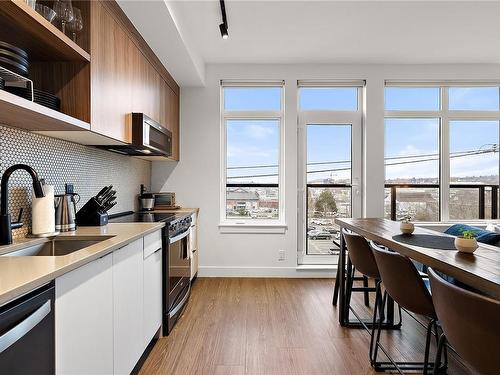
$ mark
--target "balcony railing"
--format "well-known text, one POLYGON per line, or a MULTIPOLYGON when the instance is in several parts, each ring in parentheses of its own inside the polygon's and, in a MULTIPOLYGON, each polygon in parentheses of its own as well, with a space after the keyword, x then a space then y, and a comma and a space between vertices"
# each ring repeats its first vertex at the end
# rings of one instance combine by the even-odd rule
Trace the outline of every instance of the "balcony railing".
MULTIPOLYGON (((417 216, 414 220, 429 221, 436 221, 440 220, 440 186, 437 184, 385 184, 386 196, 385 200, 386 216, 392 220, 399 220, 406 213, 410 211, 417 216)), ((460 184, 450 184, 449 218, 457 220, 476 219, 498 219, 498 199, 499 185, 460 184)))

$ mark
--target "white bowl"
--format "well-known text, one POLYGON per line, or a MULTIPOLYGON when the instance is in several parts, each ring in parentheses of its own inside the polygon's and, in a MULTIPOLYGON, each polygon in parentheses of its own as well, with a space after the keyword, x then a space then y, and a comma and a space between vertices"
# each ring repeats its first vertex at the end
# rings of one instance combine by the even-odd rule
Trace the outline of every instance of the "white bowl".
POLYGON ((415 228, 414 224, 410 222, 400 222, 400 229, 403 234, 411 234, 414 232, 415 228))
POLYGON ((455 246, 458 251, 463 253, 467 253, 471 254, 472 253, 478 248, 478 244, 475 238, 471 239, 466 239, 462 237, 456 237, 454 243, 455 246))

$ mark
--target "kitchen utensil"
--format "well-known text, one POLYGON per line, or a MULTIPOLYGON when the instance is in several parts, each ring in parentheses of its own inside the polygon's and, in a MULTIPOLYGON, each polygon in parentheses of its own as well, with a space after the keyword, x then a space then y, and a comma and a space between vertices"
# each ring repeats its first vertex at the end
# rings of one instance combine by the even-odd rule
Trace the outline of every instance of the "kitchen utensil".
POLYGON ((31 8, 35 9, 36 5, 36 0, 26 0, 26 2, 31 8))
POLYGON ((72 34, 72 38, 75 43, 76 43, 76 34, 82 30, 83 28, 83 22, 81 14, 80 9, 73 7, 74 16, 72 21, 68 23, 68 29, 72 34))
POLYGON ((63 194, 55 196, 55 228, 61 232, 74 231, 76 228, 76 203, 75 196, 80 196, 74 192, 73 194, 63 194))
POLYGON ((101 206, 106 206, 115 201, 116 200, 116 196, 111 196, 111 197, 107 199, 101 203, 103 205, 101 206))
POLYGON ((150 211, 154 209, 154 198, 152 194, 150 193, 146 193, 139 197, 140 206, 140 210, 143 211, 150 211))
POLYGON ((28 60, 28 55, 26 51, 13 45, 3 41, 0 41, 0 48, 2 48, 10 51, 13 52, 27 60, 28 60))
POLYGON ((36 4, 35 6, 35 10, 40 14, 48 21, 52 23, 52 22, 56 16, 56 12, 48 6, 40 4, 36 4))
POLYGON ((100 199, 101 196, 107 191, 108 187, 106 185, 105 187, 101 189, 97 195, 95 197, 96 199, 100 199))
POLYGON ((56 14, 56 18, 60 23, 62 32, 65 33, 66 24, 72 21, 74 16, 71 0, 55 0, 53 8, 56 14))
POLYGON ((95 199, 98 201, 96 202, 102 203, 102 202, 105 197, 112 189, 113 185, 109 185, 102 189, 95 197, 95 199))
POLYGON ((117 202, 113 202, 109 204, 103 209, 107 212, 113 207, 117 204, 117 202))
POLYGON ((138 198, 139 200, 140 206, 140 210, 143 211, 150 211, 154 209, 154 197, 152 193, 148 192, 144 184, 140 184, 140 194, 138 198))
POLYGON ((105 194, 103 196, 100 201, 101 204, 116 194, 116 192, 115 190, 111 190, 109 191, 105 194))

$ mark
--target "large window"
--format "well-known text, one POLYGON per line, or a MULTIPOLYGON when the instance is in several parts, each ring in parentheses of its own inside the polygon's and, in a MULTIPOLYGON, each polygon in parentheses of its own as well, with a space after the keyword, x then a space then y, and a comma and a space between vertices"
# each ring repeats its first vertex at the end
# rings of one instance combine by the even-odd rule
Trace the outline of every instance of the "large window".
POLYGON ((222 84, 222 115, 224 151, 223 156, 223 177, 221 217, 223 221, 241 224, 248 223, 262 223, 277 222, 283 219, 281 189, 282 165, 281 161, 282 125, 282 84, 260 86, 256 84, 248 85, 222 84))
POLYGON ((340 229, 335 223, 335 218, 361 216, 361 194, 359 188, 361 173, 361 151, 362 139, 361 134, 362 82, 339 86, 304 83, 299 82, 299 174, 301 181, 299 189, 303 193, 299 199, 301 228, 298 241, 304 247, 298 262, 302 264, 335 263, 339 247, 340 229))
POLYGON ((486 219, 497 218, 499 171, 499 159, 498 155, 500 108, 500 91, 498 86, 436 84, 435 86, 394 84, 389 83, 385 90, 385 107, 386 111, 385 128, 385 209, 386 217, 396 220, 407 214, 421 221, 486 219))

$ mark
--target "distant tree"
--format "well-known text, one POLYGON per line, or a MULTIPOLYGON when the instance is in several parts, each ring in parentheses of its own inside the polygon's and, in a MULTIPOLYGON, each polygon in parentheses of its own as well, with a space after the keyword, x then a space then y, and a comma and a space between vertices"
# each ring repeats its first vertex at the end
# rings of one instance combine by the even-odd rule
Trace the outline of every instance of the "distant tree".
POLYGON ((244 208, 239 208, 236 210, 240 216, 249 216, 249 215, 248 211, 244 208))
POLYGON ((324 214, 328 212, 337 212, 337 207, 335 199, 331 191, 326 189, 322 191, 318 197, 315 202, 315 210, 324 214))

